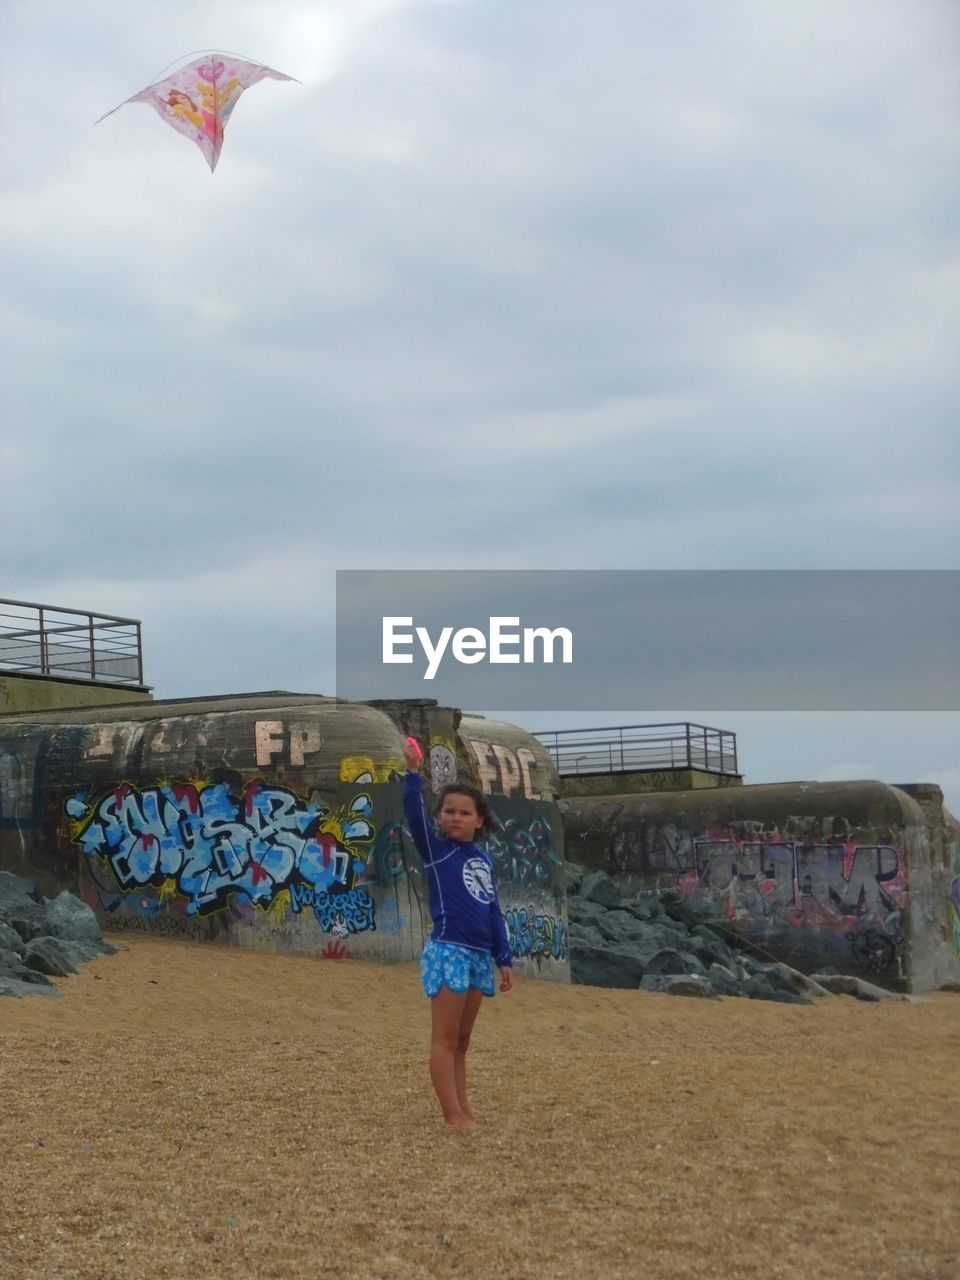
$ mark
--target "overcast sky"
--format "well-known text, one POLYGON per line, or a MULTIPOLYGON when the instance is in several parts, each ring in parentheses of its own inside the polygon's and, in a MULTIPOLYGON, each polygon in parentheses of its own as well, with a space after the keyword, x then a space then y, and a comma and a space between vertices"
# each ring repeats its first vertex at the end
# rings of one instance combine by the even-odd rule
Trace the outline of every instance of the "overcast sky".
MULTIPOLYGON (((147 679, 159 697, 278 688, 332 692, 336 568, 955 568, 960 545, 957 358, 960 285, 958 60, 960 12, 953 0, 657 0, 330 0, 326 3, 153 0, 4 0, 0 10, 0 395, 0 595, 143 619, 147 679), (92 123, 185 53, 228 49, 299 78, 254 85, 235 110, 215 176, 195 146, 137 103, 92 123)), ((707 720, 738 731, 747 781, 851 776, 940 781, 960 812, 960 717, 953 715, 742 716, 735 709, 707 720)), ((642 707, 602 721, 644 719, 642 707)))

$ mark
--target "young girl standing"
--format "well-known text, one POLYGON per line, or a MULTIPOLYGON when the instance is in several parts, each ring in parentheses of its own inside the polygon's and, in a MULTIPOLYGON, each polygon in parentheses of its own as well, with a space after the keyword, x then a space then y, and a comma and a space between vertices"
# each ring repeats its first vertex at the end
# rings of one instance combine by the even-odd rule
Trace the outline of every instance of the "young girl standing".
POLYGON ((475 1121, 467 1100, 465 1058, 473 1025, 484 995, 494 996, 494 960, 500 970, 500 991, 507 992, 513 985, 510 946, 495 887, 492 858, 474 840, 490 824, 490 810, 481 792, 465 784, 448 784, 440 794, 438 821, 442 839, 433 834, 425 808, 423 779, 418 770, 423 753, 411 738, 403 748, 407 769, 404 782, 404 809, 411 833, 422 858, 428 881, 433 930, 421 956, 421 976, 425 993, 431 998, 432 1028, 430 1055, 431 1080, 448 1127, 471 1128, 475 1121))

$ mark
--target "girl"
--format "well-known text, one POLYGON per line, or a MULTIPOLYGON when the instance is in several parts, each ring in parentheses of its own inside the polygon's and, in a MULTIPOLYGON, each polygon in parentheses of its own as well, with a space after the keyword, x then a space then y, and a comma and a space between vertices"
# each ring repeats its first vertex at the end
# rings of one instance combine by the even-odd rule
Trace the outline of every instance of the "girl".
POLYGON ((510 946, 495 887, 492 861, 488 853, 473 841, 490 823, 490 808, 480 791, 459 782, 442 788, 437 822, 443 837, 439 840, 431 830, 424 803, 423 780, 418 770, 423 752, 412 738, 403 748, 407 769, 404 782, 404 809, 409 827, 427 873, 433 930, 421 957, 421 976, 425 992, 431 999, 432 1031, 429 1063, 431 1080, 448 1126, 460 1129, 472 1128, 475 1122, 466 1097, 465 1057, 474 1023, 483 995, 494 996, 493 961, 500 969, 500 990, 505 993, 513 987, 510 946))

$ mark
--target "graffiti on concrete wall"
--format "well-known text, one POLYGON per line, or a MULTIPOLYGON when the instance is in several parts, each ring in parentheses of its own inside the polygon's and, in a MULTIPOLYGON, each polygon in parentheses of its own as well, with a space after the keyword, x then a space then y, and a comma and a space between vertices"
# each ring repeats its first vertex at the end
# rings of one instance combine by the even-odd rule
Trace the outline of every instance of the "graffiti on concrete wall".
POLYGON ((555 848, 550 824, 541 815, 528 813, 510 817, 506 806, 502 803, 493 810, 494 830, 487 835, 487 847, 493 859, 498 883, 506 883, 523 888, 546 888, 553 882, 554 868, 560 865, 561 859, 555 848))
POLYGON ((142 789, 123 783, 95 800, 80 791, 64 802, 71 838, 87 860, 107 868, 122 894, 154 889, 158 898, 180 895, 186 900, 186 915, 202 917, 223 909, 232 898, 266 910, 290 907, 294 913, 311 909, 321 929, 343 935, 375 928, 373 898, 359 883, 366 870, 366 851, 374 837, 371 797, 362 792, 336 811, 298 797, 290 790, 255 779, 237 787, 225 782, 172 782, 142 789))
POLYGON ((496 795, 511 796, 519 791, 527 800, 536 801, 542 798, 541 793, 533 788, 532 773, 536 765, 536 755, 530 748, 520 747, 516 751, 502 744, 470 739, 469 744, 475 756, 481 789, 485 795, 496 795))
POLYGON ((712 904, 729 918, 758 925, 830 930, 845 933, 855 958, 865 967, 881 970, 892 964, 906 937, 907 882, 900 852, 892 845, 854 841, 841 818, 832 824, 833 841, 816 840, 812 829, 805 839, 782 835, 775 827, 746 822, 738 832, 722 829, 697 835, 680 825, 621 821, 617 803, 597 808, 607 834, 608 869, 615 874, 657 874, 686 895, 712 904))
MULTIPOLYGON (((520 806, 515 817, 508 802, 500 801, 491 811, 493 830, 486 835, 486 846, 493 860, 497 884, 544 890, 552 884, 555 870, 561 863, 550 824, 540 813, 531 810, 529 806, 520 806)), ((397 821, 386 821, 378 827, 368 855, 367 864, 369 878, 382 885, 394 884, 406 878, 421 880, 423 876, 422 860, 404 823, 397 821)))
POLYGON ((438 794, 444 787, 457 781, 458 773, 456 757, 451 740, 435 736, 430 739, 427 751, 430 769, 431 790, 438 794))
POLYGON ((24 829, 38 827, 41 821, 40 803, 46 746, 46 740, 37 734, 21 735, 0 745, 0 828, 24 829))
POLYGON ((513 958, 520 958, 565 960, 567 956, 566 929, 560 916, 538 912, 532 904, 525 907, 510 907, 504 913, 513 958))

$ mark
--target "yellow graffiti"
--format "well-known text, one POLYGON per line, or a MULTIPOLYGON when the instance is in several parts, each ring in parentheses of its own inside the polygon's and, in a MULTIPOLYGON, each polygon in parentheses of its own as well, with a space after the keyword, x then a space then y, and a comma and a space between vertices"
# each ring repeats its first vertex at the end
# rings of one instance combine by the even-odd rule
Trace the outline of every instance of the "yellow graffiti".
POLYGON ((290 894, 287 888, 278 893, 273 901, 265 911, 271 927, 277 928, 282 925, 290 904, 290 894))
POLYGON ((387 782, 392 774, 402 774, 406 768, 404 761, 399 757, 389 759, 378 767, 372 757, 365 755, 345 756, 340 760, 339 781, 346 783, 376 783, 387 782))
POLYGON ((157 900, 159 905, 163 905, 175 898, 177 891, 177 884, 175 878, 167 877, 160 886, 157 891, 157 900))

